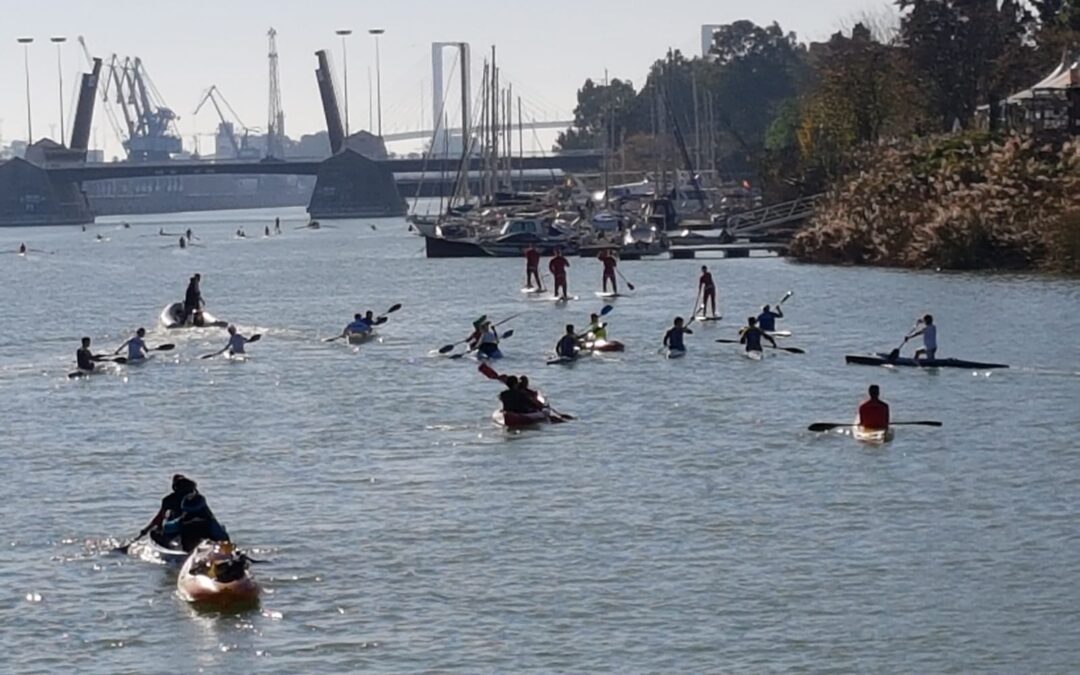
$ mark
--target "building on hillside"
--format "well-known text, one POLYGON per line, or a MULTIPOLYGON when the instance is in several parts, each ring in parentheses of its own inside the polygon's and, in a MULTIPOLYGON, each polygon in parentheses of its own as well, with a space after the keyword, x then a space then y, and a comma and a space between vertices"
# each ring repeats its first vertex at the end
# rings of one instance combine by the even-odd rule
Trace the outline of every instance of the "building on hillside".
POLYGON ((1058 66, 1042 80, 1028 89, 1015 93, 1003 100, 993 109, 988 105, 980 106, 975 113, 980 128, 990 128, 992 117, 996 119, 995 127, 1029 133, 1049 131, 1076 134, 1080 133, 1080 60, 1067 52, 1058 66))

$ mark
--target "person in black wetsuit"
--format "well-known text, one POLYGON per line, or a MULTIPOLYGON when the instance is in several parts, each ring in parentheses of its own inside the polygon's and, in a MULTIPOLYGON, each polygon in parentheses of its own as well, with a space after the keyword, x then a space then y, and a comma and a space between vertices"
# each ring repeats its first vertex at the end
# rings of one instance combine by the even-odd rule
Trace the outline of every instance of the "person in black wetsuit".
POLYGON ((747 326, 742 329, 740 335, 740 343, 745 344, 745 348, 747 352, 762 352, 762 339, 768 340, 774 348, 778 346, 773 338, 759 327, 756 317, 748 317, 747 322, 747 326))
POLYGON ((180 506, 180 515, 163 523, 162 530, 165 536, 172 538, 179 537, 181 545, 184 551, 191 552, 204 540, 223 542, 231 541, 225 529, 217 520, 208 506, 204 497, 196 491, 182 498, 180 506))
POLYGON ((77 367, 80 371, 89 372, 93 372, 96 368, 94 362, 102 360, 103 356, 93 354, 90 349, 91 342, 91 338, 87 337, 83 337, 81 341, 81 346, 76 353, 77 367))
POLYGON ((190 278, 185 295, 183 314, 181 325, 188 325, 196 311, 201 308, 203 303, 200 288, 201 274, 197 273, 190 278))
POLYGON ((154 541, 163 547, 172 548, 174 537, 168 537, 163 533, 162 526, 165 521, 175 519, 181 515, 181 504, 184 497, 197 492, 197 486, 196 482, 179 473, 172 476, 171 493, 162 498, 159 510, 150 522, 139 532, 139 538, 148 534, 154 541))

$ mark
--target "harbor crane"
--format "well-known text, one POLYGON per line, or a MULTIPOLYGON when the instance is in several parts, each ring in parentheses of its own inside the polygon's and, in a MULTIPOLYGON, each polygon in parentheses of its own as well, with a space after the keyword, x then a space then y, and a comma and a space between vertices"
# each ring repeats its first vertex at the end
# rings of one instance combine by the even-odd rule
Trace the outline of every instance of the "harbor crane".
MULTIPOLYGON (((247 127, 216 85, 211 85, 202 95, 193 115, 197 115, 208 101, 212 104, 220 120, 217 137, 219 141, 223 135, 231 148, 233 157, 238 158, 252 158, 260 156, 258 150, 249 145, 249 136, 253 133, 258 133, 258 129, 247 127), (231 119, 227 117, 222 106, 231 114, 231 119), (236 131, 238 127, 243 135, 238 138, 236 131)), ((216 154, 221 155, 219 148, 216 154)))

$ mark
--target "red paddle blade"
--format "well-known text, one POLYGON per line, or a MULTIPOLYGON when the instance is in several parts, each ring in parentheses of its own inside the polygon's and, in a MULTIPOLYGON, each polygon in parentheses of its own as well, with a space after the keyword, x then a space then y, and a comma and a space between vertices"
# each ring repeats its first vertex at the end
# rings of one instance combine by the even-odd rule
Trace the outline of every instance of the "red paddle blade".
POLYGON ((501 378, 498 373, 486 363, 479 364, 478 370, 479 372, 490 379, 497 380, 501 378))

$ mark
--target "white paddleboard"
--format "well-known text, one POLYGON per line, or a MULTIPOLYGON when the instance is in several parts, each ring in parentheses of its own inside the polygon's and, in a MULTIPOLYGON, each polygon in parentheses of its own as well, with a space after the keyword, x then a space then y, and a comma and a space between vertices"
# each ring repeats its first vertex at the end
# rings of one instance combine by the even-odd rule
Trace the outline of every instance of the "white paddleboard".
POLYGON ((625 294, 613 292, 601 291, 595 292, 596 297, 606 299, 612 299, 616 298, 625 297, 625 294))
POLYGON ((525 287, 521 289, 521 293, 532 295, 546 292, 546 289, 539 288, 533 287, 525 287))
POLYGON ((700 323, 717 322, 722 320, 722 316, 717 316, 711 317, 699 315, 694 317, 694 321, 700 323))

